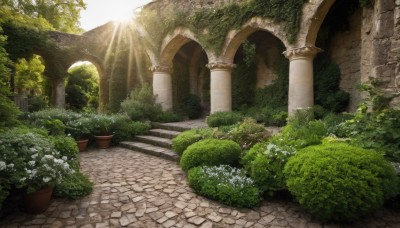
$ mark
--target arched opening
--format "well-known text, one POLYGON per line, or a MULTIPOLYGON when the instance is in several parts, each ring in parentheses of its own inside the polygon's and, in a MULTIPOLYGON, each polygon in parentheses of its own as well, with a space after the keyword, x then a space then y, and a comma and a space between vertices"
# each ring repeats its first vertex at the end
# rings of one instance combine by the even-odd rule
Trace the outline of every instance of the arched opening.
POLYGON ((355 111, 358 103, 362 100, 360 93, 356 87, 363 81, 362 76, 369 73, 371 69, 367 69, 369 64, 362 65, 362 62, 369 62, 371 47, 367 40, 361 40, 361 34, 363 29, 362 22, 362 8, 359 8, 359 0, 337 0, 331 7, 322 24, 317 36, 316 46, 321 48, 325 51, 318 54, 314 60, 314 90, 315 104, 323 107, 327 111, 334 112, 351 111, 355 111))
POLYGON ((172 59, 173 67, 172 78, 174 111, 182 112, 192 118, 198 117, 202 114, 200 109, 196 111, 199 113, 187 113, 192 112, 188 106, 197 107, 199 104, 204 113, 209 113, 210 109, 210 71, 206 66, 208 62, 207 54, 197 42, 193 41, 189 41, 180 48, 172 59))
POLYGON ((232 72, 232 106, 233 110, 245 110, 251 107, 262 109, 268 107, 278 110, 287 110, 288 90, 288 60, 281 54, 285 49, 284 44, 276 37, 267 31, 259 30, 249 35, 245 41, 241 44, 236 53, 234 59, 235 67, 232 72))
POLYGON ((71 109, 75 111, 96 111, 99 107, 99 98, 100 76, 100 72, 96 66, 92 62, 86 61, 80 61, 73 64, 68 70, 68 76, 65 83, 65 94, 66 108, 71 109))

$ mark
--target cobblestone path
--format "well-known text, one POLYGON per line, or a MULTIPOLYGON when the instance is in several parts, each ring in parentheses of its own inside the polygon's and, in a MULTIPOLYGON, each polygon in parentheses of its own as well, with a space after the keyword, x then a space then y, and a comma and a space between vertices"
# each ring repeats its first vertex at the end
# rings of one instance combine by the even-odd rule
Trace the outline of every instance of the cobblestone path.
POLYGON ((400 213, 382 209, 369 217, 354 224, 332 224, 324 225, 312 220, 296 203, 279 201, 264 201, 261 206, 252 210, 231 208, 197 195, 188 187, 185 175, 176 163, 141 153, 132 152, 118 147, 109 149, 86 152, 80 154, 82 170, 89 175, 95 183, 94 191, 91 195, 76 201, 53 199, 50 208, 42 215, 28 215, 21 212, 17 212, 0 221, 0 227, 81 227, 85 228, 98 227, 204 227, 292 227, 296 228, 309 227, 400 227, 400 213))

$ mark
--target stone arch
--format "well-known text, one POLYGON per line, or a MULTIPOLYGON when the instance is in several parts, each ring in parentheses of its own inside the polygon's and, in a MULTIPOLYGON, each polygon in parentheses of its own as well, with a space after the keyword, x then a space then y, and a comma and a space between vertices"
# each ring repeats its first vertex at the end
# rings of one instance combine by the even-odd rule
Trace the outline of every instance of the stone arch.
POLYGON ((298 37, 298 42, 299 46, 310 45, 315 45, 318 33, 323 22, 325 18, 335 1, 336 0, 319 0, 312 3, 306 4, 303 10, 303 16, 301 24, 300 31, 298 37))
POLYGON ((229 64, 232 64, 235 55, 238 49, 243 42, 252 34, 257 31, 265 31, 270 33, 277 38, 283 43, 285 47, 289 47, 289 42, 287 41, 283 27, 273 22, 269 19, 258 17, 254 17, 244 24, 240 30, 233 30, 228 33, 224 47, 221 56, 222 60, 229 64))
MULTIPOLYGON (((177 52, 181 49, 180 48, 191 41, 195 42, 201 46, 200 42, 198 40, 195 36, 193 32, 186 28, 178 28, 174 30, 174 32, 166 37, 165 38, 162 45, 160 53, 160 61, 159 63, 163 66, 170 66, 172 65, 172 61, 177 52)), ((208 51, 206 49, 205 51, 207 55, 208 59, 210 59, 210 55, 208 51)))

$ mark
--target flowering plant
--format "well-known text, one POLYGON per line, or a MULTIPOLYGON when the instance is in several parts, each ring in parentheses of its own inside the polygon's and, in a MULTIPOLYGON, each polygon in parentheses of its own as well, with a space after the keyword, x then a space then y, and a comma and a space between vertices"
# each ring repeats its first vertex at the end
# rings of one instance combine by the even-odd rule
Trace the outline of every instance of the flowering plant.
POLYGON ((93 126, 93 133, 96 135, 109 135, 113 134, 112 130, 113 126, 115 123, 115 117, 110 115, 96 114, 98 115, 94 115, 91 117, 93 126))
MULTIPOLYGON (((61 158, 59 152, 55 149, 54 144, 43 135, 19 129, 14 129, 0 135, 0 151, 3 151, 0 155, 0 171, 4 176, 8 177, 8 185, 14 185, 18 188, 27 188, 27 192, 30 193, 48 186, 53 186, 60 183, 64 176, 68 175, 74 172, 67 162, 67 157, 65 156, 61 158)), ((10 187, 4 185, 2 187, 10 187)))
POLYGON ((91 119, 87 117, 80 117, 80 118, 69 121, 66 124, 66 134, 72 137, 76 140, 87 139, 92 132, 93 130, 93 124, 91 119))

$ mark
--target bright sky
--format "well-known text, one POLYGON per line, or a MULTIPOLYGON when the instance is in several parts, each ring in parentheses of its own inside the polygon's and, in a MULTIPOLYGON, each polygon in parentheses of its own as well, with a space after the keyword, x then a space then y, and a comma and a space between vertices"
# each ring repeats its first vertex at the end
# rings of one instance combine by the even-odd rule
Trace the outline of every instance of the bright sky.
POLYGON ((81 12, 81 21, 80 19, 81 26, 84 30, 88 31, 106 23, 113 20, 116 21, 122 21, 127 20, 132 17, 134 10, 141 6, 147 4, 153 0, 83 0, 87 5, 86 10, 81 12))

